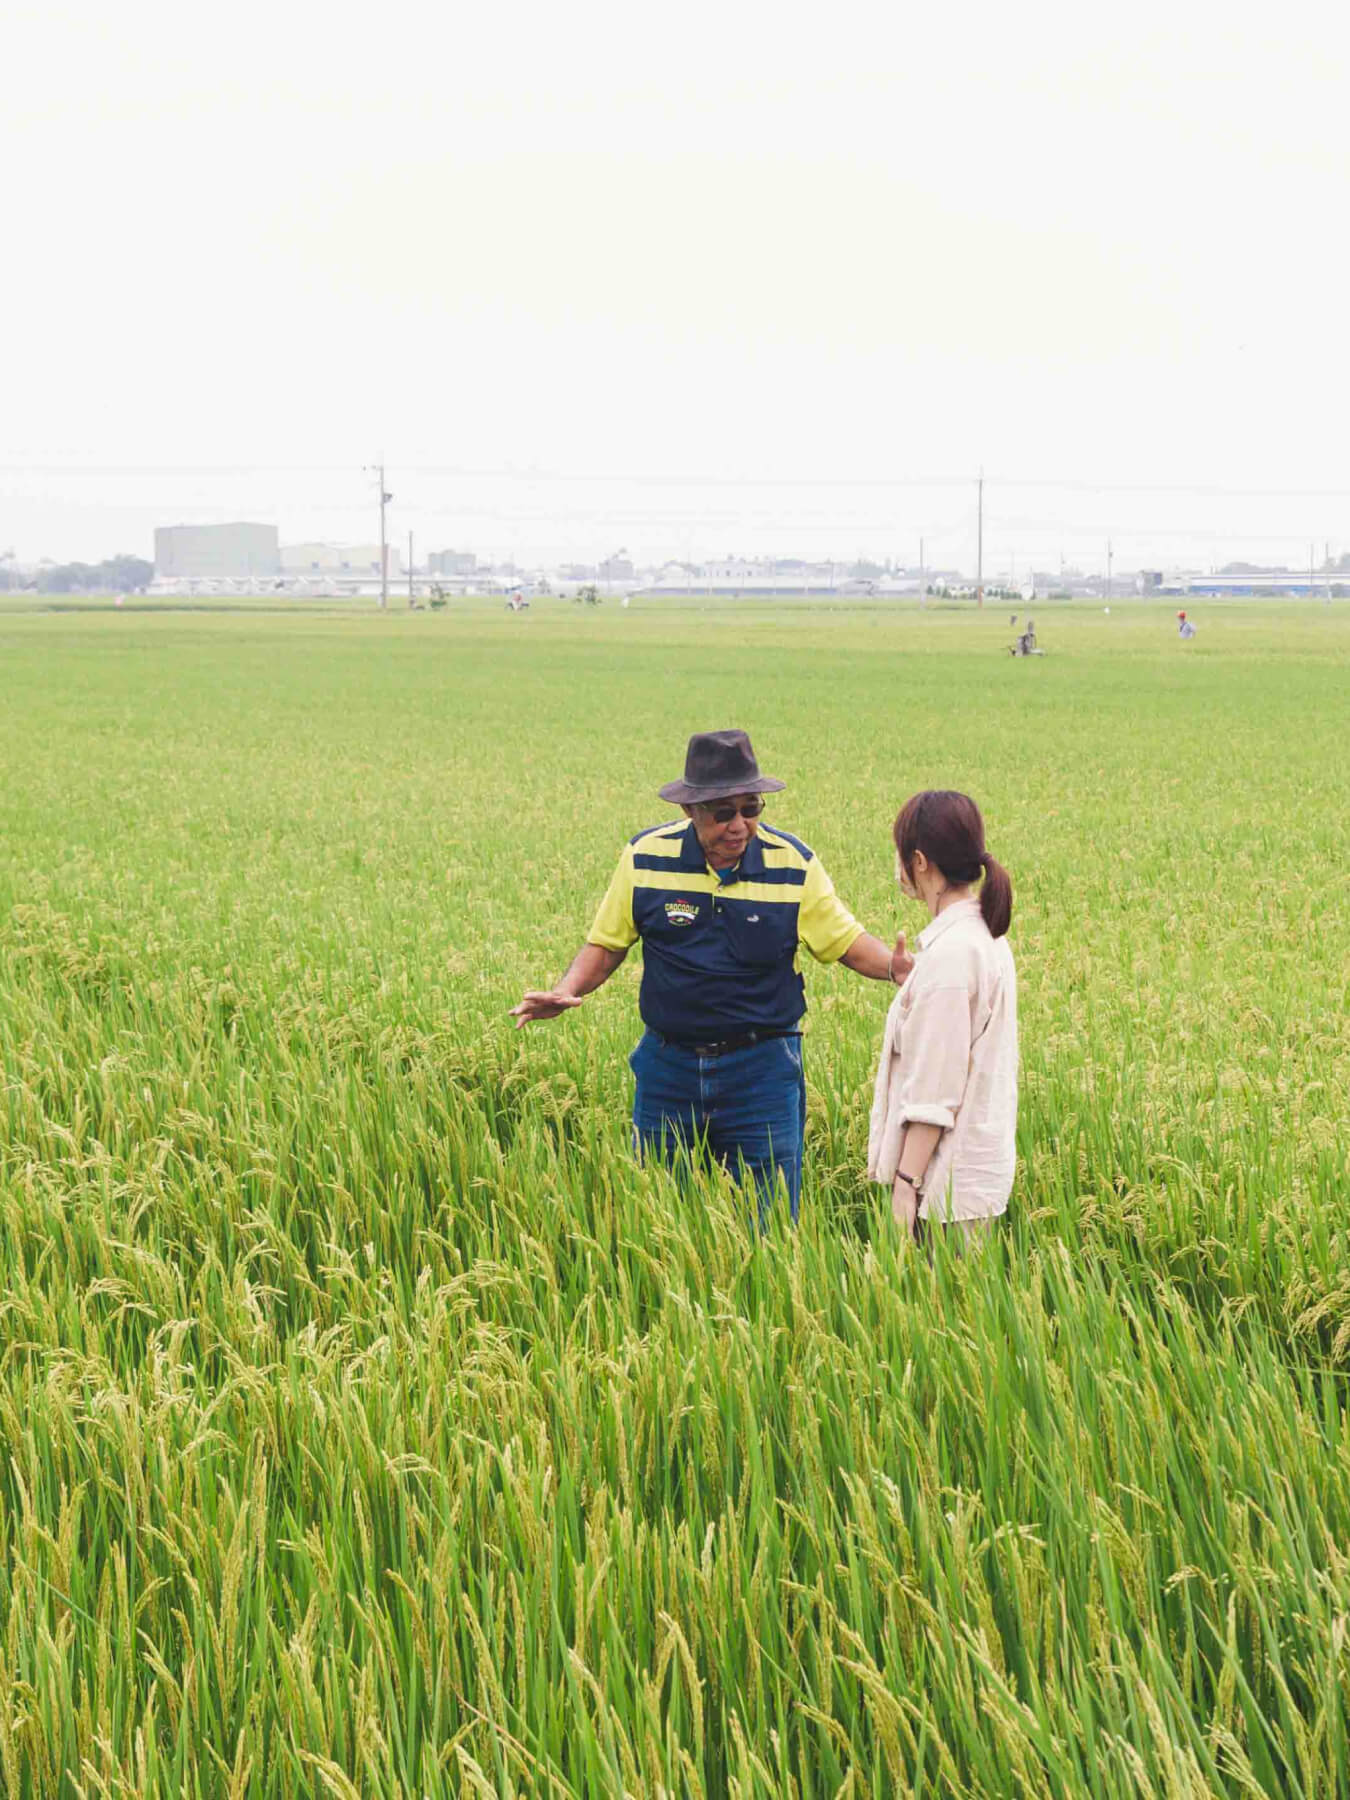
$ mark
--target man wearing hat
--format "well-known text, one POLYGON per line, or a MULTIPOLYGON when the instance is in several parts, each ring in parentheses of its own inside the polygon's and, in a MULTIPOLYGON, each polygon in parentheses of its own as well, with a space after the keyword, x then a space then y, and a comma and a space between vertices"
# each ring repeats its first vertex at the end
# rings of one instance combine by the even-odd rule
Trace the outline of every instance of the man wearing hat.
POLYGON ((820 862, 800 839, 760 824, 765 794, 782 791, 784 782, 760 773, 748 736, 741 729, 696 734, 689 740, 684 777, 659 789, 662 798, 679 803, 686 819, 642 831, 627 845, 583 947, 552 991, 529 991, 512 1011, 518 1027, 573 1009, 612 975, 639 937, 644 951, 639 1011, 646 1030, 630 1061, 636 1078, 634 1133, 638 1150, 667 1159, 701 1142, 729 1169, 751 1175, 765 1203, 782 1176, 795 1220, 800 1195, 805 1107, 800 1027, 806 1003, 796 954, 802 943, 820 962, 837 962, 873 980, 903 981, 913 964, 901 934, 893 951, 866 932, 840 901, 820 862))

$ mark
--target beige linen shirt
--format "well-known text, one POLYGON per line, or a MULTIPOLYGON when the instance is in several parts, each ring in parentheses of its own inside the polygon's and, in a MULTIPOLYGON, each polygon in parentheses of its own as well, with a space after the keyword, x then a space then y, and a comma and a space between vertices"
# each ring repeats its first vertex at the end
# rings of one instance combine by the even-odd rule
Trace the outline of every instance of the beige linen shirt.
POLYGON ((974 897, 951 904, 918 937, 915 966, 889 1007, 870 1118, 868 1176, 889 1187, 894 1180, 907 1123, 940 1125, 942 1133, 925 1175, 919 1217, 941 1220, 985 1219, 1005 1212, 1014 1177, 1018 1054, 1015 965, 1007 939, 991 936, 977 901, 974 897))

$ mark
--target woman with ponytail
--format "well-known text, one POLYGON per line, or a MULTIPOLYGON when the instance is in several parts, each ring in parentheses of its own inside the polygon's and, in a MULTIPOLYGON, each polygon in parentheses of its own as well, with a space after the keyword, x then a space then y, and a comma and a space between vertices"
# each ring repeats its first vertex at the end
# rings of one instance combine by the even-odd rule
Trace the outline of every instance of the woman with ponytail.
POLYGON ((876 1081, 869 1136, 868 1174, 891 1191, 893 1216, 908 1238, 920 1237, 921 1221, 956 1228, 963 1240, 981 1236, 1006 1208, 1014 1177, 1017 1100, 1017 1018, 1015 966, 1006 936, 1011 916, 1012 890, 1009 875, 985 848, 983 819, 973 799, 955 791, 925 791, 907 800, 894 825, 897 876, 902 893, 924 904, 932 920, 919 935, 916 963, 890 1007, 876 1081))

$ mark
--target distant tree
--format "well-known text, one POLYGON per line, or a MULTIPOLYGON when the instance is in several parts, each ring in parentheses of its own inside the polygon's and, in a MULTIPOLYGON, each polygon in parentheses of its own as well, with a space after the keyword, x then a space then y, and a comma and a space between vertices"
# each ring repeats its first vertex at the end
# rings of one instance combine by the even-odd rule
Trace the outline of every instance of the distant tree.
POLYGON ((37 585, 39 592, 61 594, 80 592, 136 591, 147 586, 154 576, 154 565, 142 558, 121 554, 93 565, 81 562, 48 565, 39 570, 37 585))
POLYGON ((146 559, 125 553, 120 553, 98 566, 99 573, 106 585, 119 591, 136 591, 147 587, 154 577, 154 565, 146 559))
POLYGON ((586 584, 579 588, 574 598, 576 603, 595 606, 601 604, 601 596, 595 584, 586 584))
POLYGON ((92 566, 76 562, 65 564, 53 564, 39 569, 36 586, 40 593, 64 594, 88 589, 91 585, 92 566))

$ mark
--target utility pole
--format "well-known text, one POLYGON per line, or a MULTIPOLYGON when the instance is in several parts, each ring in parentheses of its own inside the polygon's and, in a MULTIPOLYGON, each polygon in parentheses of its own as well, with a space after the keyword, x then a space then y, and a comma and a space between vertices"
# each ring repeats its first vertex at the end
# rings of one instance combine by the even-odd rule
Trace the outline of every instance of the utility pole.
POLYGON ((377 474, 380 517, 380 579, 381 583, 380 602, 381 610, 388 610, 388 549, 386 509, 394 496, 387 491, 385 466, 382 459, 378 465, 366 465, 367 471, 377 474))
POLYGON ((1112 595, 1113 542, 1108 538, 1106 560, 1107 573, 1106 584, 1106 598, 1109 603, 1112 595))
POLYGON ((386 509, 392 495, 386 491, 386 480, 385 469, 383 461, 379 467, 380 502, 381 558, 381 610, 388 610, 388 551, 386 509))
POLYGON ((983 585, 983 501, 984 479, 982 468, 978 480, 977 525, 977 606, 982 609, 984 596, 983 585))
POLYGON ((414 578, 414 533, 410 530, 408 534, 408 602, 410 610, 415 606, 414 578))
POLYGON ((393 496, 387 491, 385 466, 382 460, 377 467, 379 487, 380 529, 380 567, 381 589, 380 606, 382 611, 388 609, 388 551, 386 509, 393 496))

